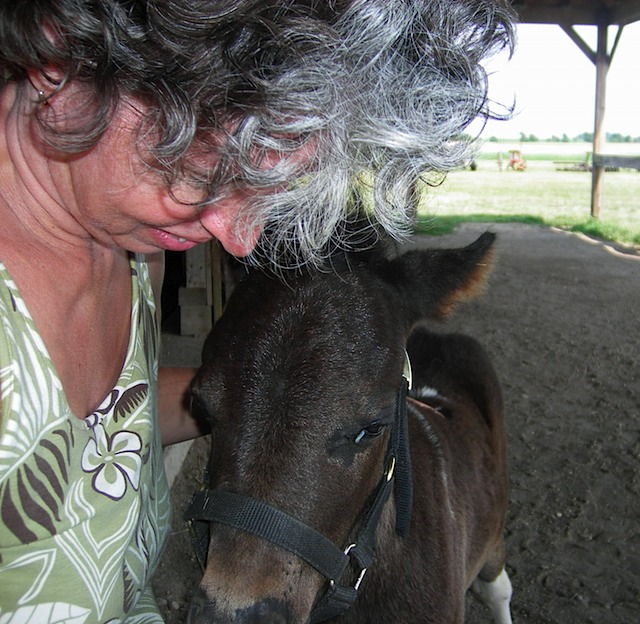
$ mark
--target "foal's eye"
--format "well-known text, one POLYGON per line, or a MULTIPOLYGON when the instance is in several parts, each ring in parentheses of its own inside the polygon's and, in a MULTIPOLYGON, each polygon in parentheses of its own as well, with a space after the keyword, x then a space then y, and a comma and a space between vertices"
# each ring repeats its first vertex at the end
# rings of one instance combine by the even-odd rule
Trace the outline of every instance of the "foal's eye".
POLYGON ((383 433, 387 426, 385 423, 377 422, 373 422, 359 432, 354 441, 357 444, 368 438, 378 437, 383 433))

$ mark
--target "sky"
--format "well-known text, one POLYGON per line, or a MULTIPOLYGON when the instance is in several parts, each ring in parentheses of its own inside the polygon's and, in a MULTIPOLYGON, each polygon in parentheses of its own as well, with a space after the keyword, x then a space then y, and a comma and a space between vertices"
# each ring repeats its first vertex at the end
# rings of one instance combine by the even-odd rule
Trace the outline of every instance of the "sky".
MULTIPOLYGON (((584 132, 593 132, 595 100, 595 66, 558 25, 540 25, 524 24, 518 26, 518 42, 516 51, 510 62, 499 57, 487 67, 491 73, 490 96, 500 102, 511 103, 515 95, 517 113, 514 119, 506 122, 491 122, 482 133, 482 137, 517 138, 522 133, 543 139, 566 134, 571 138, 584 132)), ((608 73, 606 107, 604 131, 640 137, 640 88, 638 84, 640 53, 640 21, 625 26, 608 73)), ((577 26, 576 30, 593 50, 596 46, 596 26, 577 26)), ((615 39, 617 27, 610 27, 608 36, 610 49, 615 39)))

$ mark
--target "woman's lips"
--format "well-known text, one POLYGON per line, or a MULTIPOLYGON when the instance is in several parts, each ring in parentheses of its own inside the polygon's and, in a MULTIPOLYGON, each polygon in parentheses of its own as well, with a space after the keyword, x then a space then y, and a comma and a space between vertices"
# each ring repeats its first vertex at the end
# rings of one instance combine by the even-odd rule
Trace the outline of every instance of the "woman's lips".
POLYGON ((161 229, 154 228, 152 231, 153 238, 155 239, 157 245, 163 249, 171 251, 186 251, 205 241, 190 240, 161 229))

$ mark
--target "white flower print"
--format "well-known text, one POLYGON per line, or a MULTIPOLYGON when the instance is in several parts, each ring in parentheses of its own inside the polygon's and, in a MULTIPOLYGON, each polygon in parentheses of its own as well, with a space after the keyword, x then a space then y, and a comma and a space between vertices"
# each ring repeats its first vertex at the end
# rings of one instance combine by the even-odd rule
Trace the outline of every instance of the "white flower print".
POLYGON ((120 500, 125 494, 128 481, 134 489, 138 489, 142 459, 140 454, 142 443, 140 436, 134 432, 121 430, 116 432, 110 437, 100 423, 91 429, 95 437, 88 441, 82 455, 82 469, 87 473, 95 472, 92 483, 94 490, 114 500, 120 500))

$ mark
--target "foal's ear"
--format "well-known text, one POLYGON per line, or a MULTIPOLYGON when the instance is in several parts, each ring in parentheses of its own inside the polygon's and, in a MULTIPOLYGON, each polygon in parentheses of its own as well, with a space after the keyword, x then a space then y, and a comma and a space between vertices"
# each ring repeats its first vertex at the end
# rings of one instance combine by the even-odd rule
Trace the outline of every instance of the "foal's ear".
POLYGON ((385 278, 398 290, 408 327, 426 318, 444 318, 460 303, 468 300, 480 293, 490 272, 493 261, 495 234, 486 232, 474 242, 466 247, 457 249, 435 249, 410 251, 390 261, 385 270, 385 278))

